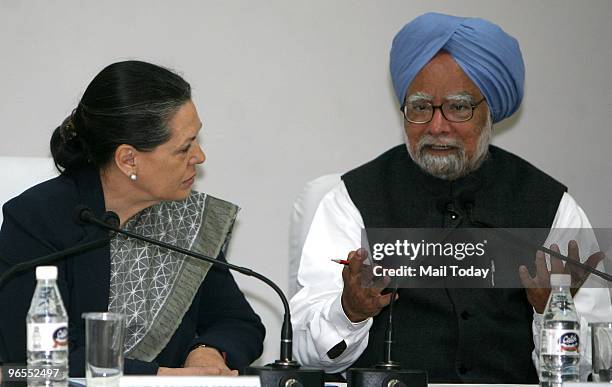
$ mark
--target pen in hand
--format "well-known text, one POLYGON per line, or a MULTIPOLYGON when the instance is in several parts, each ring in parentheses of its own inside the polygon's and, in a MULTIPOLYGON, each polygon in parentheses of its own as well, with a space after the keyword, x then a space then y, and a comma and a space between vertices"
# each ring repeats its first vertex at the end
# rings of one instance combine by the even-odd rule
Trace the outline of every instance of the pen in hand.
POLYGON ((343 259, 333 259, 332 257, 331 261, 332 261, 339 264, 343 265, 347 265, 349 264, 349 260, 343 259))
POLYGON ((334 262, 339 263, 341 265, 347 265, 349 264, 349 260, 347 259, 338 259, 332 258, 331 261, 334 262))

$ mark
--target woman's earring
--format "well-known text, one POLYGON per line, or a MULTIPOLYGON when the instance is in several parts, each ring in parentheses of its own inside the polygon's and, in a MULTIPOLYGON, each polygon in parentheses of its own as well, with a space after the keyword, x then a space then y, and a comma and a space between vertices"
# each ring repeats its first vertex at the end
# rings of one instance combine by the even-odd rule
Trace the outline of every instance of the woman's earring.
POLYGON ((135 173, 131 173, 129 177, 132 181, 136 181, 137 179, 137 175, 135 173))

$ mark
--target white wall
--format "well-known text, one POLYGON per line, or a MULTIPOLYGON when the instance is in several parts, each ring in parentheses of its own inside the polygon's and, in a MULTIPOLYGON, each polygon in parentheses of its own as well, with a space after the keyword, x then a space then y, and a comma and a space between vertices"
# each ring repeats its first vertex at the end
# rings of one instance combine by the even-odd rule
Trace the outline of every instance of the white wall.
MULTIPOLYGON (((498 23, 521 42, 527 69, 526 95, 522 109, 513 118, 497 126, 494 142, 526 158, 567 185, 597 226, 612 226, 612 208, 607 200, 612 187, 610 168, 612 91, 611 1, 434 1, 430 0, 344 1, 229 0, 225 1, 46 1, 0 0, 0 102, 1 132, 0 155, 46 156, 50 133, 74 107, 89 81, 103 66, 129 57, 147 60, 178 69, 193 86, 195 99, 205 126, 201 137, 208 159, 196 187, 240 204, 243 208, 230 250, 230 261, 267 273, 286 290, 288 219, 293 201, 306 181, 326 173, 347 170, 369 160, 402 140, 401 120, 388 76, 388 52, 392 37, 404 23, 427 10, 487 18, 498 23)), ((262 363, 277 358, 281 308, 272 291, 250 279, 237 278, 269 329, 262 363)))

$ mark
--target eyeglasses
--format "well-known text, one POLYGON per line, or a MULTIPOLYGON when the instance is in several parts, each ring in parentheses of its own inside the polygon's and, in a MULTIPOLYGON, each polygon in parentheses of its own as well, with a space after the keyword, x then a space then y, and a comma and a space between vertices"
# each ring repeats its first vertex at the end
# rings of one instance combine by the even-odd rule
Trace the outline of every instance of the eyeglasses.
POLYGON ((474 109, 486 99, 482 98, 479 102, 473 104, 467 101, 449 101, 439 105, 433 105, 429 102, 425 101, 415 101, 406 103, 401 106, 401 110, 406 120, 411 123, 420 124, 424 124, 430 122, 433 118, 435 109, 440 109, 443 116, 447 121, 455 123, 469 121, 473 116, 474 109))

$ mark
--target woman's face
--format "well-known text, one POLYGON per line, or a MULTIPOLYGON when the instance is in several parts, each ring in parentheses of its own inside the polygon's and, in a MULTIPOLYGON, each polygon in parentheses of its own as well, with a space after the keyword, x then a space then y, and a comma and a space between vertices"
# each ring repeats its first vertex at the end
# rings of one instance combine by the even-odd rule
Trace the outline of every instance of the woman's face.
POLYGON ((191 191, 196 175, 196 164, 202 164, 205 160, 205 156, 198 142, 197 137, 202 125, 194 104, 191 100, 181 106, 181 107, 169 122, 171 133, 170 139, 149 152, 137 152, 136 159, 136 167, 137 181, 134 182, 145 196, 145 200, 157 201, 170 200, 181 200, 186 198, 191 191))

